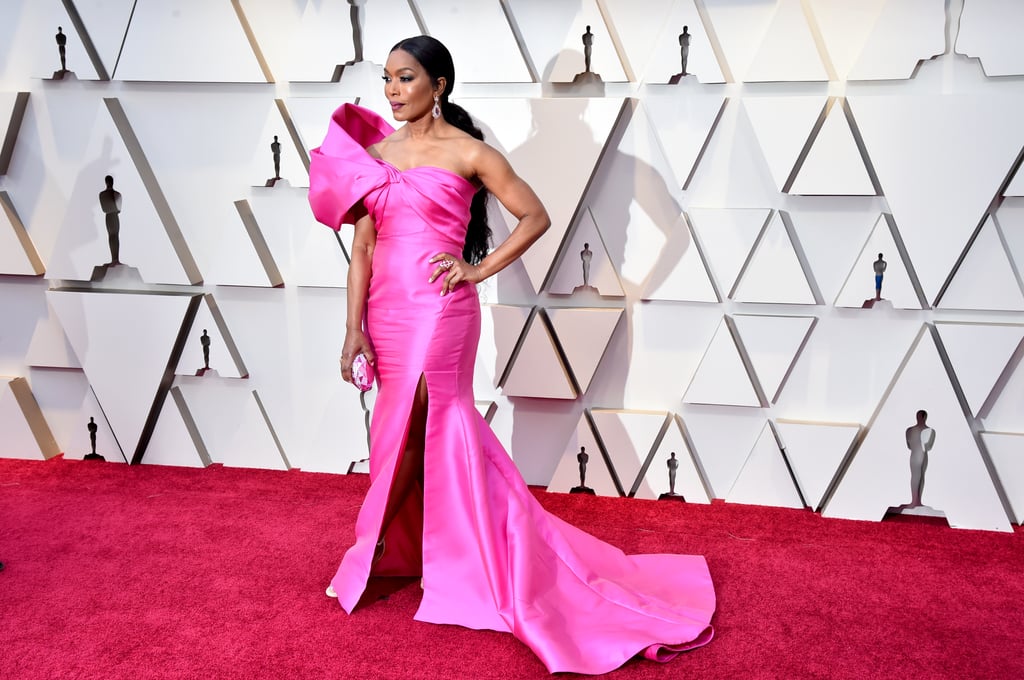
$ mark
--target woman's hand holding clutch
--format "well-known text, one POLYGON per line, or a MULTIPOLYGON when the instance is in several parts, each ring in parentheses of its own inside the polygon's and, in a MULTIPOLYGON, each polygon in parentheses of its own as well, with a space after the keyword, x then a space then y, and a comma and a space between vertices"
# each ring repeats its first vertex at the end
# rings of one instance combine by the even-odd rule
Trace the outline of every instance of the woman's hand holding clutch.
POLYGON ((340 361, 340 366, 343 379, 347 382, 353 383, 363 391, 372 386, 376 357, 371 344, 363 331, 350 328, 347 332, 340 361), (357 366, 357 377, 353 372, 353 364, 360 355, 365 359, 365 365, 357 366), (358 383, 355 377, 359 378, 358 383))

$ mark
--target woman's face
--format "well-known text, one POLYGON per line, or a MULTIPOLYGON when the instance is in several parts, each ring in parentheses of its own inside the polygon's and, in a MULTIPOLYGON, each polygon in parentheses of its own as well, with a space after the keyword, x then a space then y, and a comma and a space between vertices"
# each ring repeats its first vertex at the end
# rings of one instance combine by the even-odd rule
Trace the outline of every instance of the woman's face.
POLYGON ((396 49, 390 53, 385 68, 385 94, 391 105, 394 118, 398 121, 414 120, 429 114, 434 105, 434 94, 440 95, 444 86, 443 78, 435 85, 427 72, 413 56, 401 49, 396 49))

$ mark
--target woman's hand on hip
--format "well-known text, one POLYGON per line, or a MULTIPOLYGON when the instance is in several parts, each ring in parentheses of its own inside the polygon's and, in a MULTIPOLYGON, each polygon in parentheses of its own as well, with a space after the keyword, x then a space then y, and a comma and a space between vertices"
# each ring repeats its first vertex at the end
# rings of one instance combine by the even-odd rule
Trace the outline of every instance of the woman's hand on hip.
POLYGON ((484 277, 480 268, 448 253, 438 253, 428 261, 436 266, 429 279, 430 284, 442 277, 442 285, 440 294, 443 296, 450 292, 460 283, 466 281, 474 284, 482 281, 484 277))
POLYGON ((357 355, 363 354, 370 364, 375 365, 376 359, 375 353, 369 340, 362 330, 349 329, 346 333, 342 354, 340 358, 340 368, 343 379, 347 382, 352 382, 352 363, 357 355))

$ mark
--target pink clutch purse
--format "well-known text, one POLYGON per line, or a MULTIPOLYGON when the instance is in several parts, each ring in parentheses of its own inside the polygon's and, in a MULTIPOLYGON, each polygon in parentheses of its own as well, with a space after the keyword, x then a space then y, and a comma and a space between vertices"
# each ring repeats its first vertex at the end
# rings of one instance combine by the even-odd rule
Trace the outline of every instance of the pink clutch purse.
POLYGON ((369 363, 363 354, 359 354, 354 358, 351 370, 353 383, 359 390, 364 392, 370 390, 373 385, 375 377, 375 370, 372 364, 369 363))

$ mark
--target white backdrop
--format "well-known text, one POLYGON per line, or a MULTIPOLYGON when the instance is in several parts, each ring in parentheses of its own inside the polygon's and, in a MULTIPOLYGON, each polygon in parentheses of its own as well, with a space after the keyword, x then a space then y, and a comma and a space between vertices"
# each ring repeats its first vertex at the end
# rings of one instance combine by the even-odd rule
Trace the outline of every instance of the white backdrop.
MULTIPOLYGON (((397 39, 425 31, 445 41, 455 55, 455 96, 541 197, 553 218, 552 228, 525 257, 480 287, 486 311, 475 384, 478 402, 528 482, 565 492, 578 484, 577 452, 586 445, 596 493, 654 498, 668 492, 667 459, 678 455, 676 490, 690 503, 712 500, 809 508, 831 516, 877 520, 911 498, 906 430, 924 408, 936 433, 919 512, 943 515, 952 526, 1005 531, 1024 518, 1024 284, 1024 44, 1008 29, 1022 9, 1012 0, 809 0, 369 0, 365 7, 364 62, 357 63, 346 3, 205 0, 13 0, 0 4, 0 371, 0 456, 81 458, 92 450, 86 423, 97 421, 97 452, 112 462, 201 466, 212 464, 346 473, 367 457, 366 430, 374 394, 362 398, 336 374, 345 316, 346 240, 314 222, 305 200, 307 150, 320 142, 331 110, 347 100, 384 112, 380 68, 397 39), (121 267, 111 268, 99 196, 107 174, 121 193, 121 267), (578 87, 568 83, 583 67, 581 34, 589 24, 594 36, 592 68, 605 82, 578 87), (281 180, 269 188, 274 135, 282 143, 281 180), (67 74, 58 80, 57 26, 67 35, 67 74), (682 25, 691 35, 686 77, 679 78, 682 25), (872 265, 881 252, 887 265, 878 302, 872 265), (589 287, 584 287, 581 252, 590 249, 589 287), (210 337, 210 370, 204 370, 201 335, 210 337)), ((515 225, 496 207, 490 218, 498 240, 515 225)))

